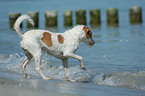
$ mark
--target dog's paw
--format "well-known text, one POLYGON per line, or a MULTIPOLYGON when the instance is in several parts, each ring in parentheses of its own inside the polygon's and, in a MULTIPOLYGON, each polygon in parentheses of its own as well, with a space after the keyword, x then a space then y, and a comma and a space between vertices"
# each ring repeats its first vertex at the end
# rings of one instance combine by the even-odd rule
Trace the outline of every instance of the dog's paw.
POLYGON ((76 82, 76 80, 73 80, 69 78, 68 80, 67 78, 67 81, 74 82, 76 82))
POLYGON ((81 68, 84 70, 86 70, 86 68, 84 67, 81 68))
POLYGON ((28 76, 27 72, 24 76, 24 78, 30 78, 32 77, 28 76))
POLYGON ((44 76, 43 80, 51 80, 51 78, 45 77, 44 76))
POLYGON ((66 76, 65 78, 66 80, 71 82, 75 82, 75 80, 73 80, 66 76))

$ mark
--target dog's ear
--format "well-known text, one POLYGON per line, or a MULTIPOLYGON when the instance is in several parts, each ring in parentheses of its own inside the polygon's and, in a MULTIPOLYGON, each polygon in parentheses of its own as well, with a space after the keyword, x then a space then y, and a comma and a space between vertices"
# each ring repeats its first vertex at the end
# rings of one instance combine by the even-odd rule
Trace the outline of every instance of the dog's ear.
POLYGON ((92 36, 92 34, 91 29, 86 26, 84 27, 83 28, 83 29, 85 33, 86 38, 91 38, 92 36))
POLYGON ((84 32, 86 33, 89 28, 86 26, 84 26, 83 29, 84 32))

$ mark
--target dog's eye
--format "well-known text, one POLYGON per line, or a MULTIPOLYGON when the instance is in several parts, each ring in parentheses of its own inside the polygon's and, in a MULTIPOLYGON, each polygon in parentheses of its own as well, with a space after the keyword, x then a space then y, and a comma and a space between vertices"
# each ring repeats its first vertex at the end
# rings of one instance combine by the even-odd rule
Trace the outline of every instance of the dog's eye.
POLYGON ((88 37, 91 37, 92 36, 92 32, 90 31, 88 31, 87 34, 88 37))
POLYGON ((92 36, 92 32, 90 30, 86 32, 86 36, 87 38, 91 38, 92 36))

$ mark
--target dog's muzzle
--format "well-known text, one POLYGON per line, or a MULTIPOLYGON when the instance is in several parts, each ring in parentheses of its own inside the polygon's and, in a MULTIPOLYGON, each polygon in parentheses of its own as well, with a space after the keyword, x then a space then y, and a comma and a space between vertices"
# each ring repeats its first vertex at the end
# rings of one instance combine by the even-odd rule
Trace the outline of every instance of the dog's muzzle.
POLYGON ((95 41, 91 38, 90 37, 87 43, 88 45, 93 46, 95 43, 95 41))

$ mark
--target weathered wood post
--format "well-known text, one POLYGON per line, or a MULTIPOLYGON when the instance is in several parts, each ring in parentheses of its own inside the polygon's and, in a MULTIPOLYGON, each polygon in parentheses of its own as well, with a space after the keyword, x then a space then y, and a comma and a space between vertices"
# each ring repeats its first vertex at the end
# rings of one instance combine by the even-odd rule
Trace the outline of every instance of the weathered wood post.
POLYGON ((86 10, 76 10, 76 24, 81 24, 86 25, 86 10))
POLYGON ((72 26, 73 22, 72 24, 72 11, 64 11, 64 26, 69 27, 67 26, 72 26))
POLYGON ((109 26, 118 27, 119 20, 118 19, 118 9, 116 8, 108 8, 107 11, 107 25, 109 26))
POLYGON ((28 21, 27 23, 27 27, 30 28, 35 27, 36 29, 39 25, 39 13, 38 12, 30 11, 26 13, 29 15, 27 16, 29 16, 33 19, 34 23, 34 26, 29 23, 28 21))
POLYGON ((129 9, 130 25, 131 24, 137 24, 142 23, 142 8, 139 6, 135 6, 129 9))
POLYGON ((100 17, 100 10, 98 9, 92 9, 94 10, 90 10, 90 24, 92 27, 99 26, 100 26, 101 22, 100 17))
POLYGON ((57 27, 57 12, 55 11, 45 11, 45 26, 48 27, 57 27))
MULTIPOLYGON (((9 27, 12 28, 14 27, 14 24, 18 17, 21 16, 21 13, 17 12, 13 13, 9 13, 9 27)), ((21 26, 22 28, 22 23, 21 26)))

